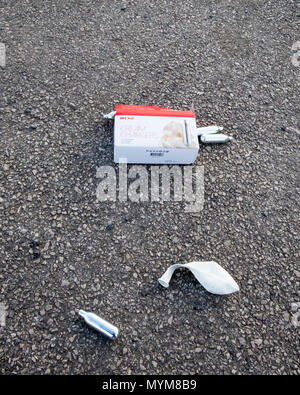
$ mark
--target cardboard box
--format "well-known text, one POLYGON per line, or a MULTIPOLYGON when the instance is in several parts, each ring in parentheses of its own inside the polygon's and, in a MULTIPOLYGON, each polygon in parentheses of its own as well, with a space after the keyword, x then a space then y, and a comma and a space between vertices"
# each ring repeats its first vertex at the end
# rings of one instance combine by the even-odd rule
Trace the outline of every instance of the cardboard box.
POLYGON ((194 162, 197 156, 199 149, 198 137, 196 131, 196 121, 194 111, 179 111, 162 108, 136 105, 117 105, 114 120, 114 162, 119 163, 121 159, 127 159, 127 163, 154 164, 190 164, 194 162))

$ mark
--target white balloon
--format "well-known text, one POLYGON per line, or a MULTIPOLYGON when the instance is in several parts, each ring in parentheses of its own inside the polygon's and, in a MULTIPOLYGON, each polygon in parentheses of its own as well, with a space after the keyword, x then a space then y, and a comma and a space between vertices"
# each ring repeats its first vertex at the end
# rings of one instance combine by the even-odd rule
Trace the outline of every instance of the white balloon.
POLYGON ((169 267, 163 275, 158 280, 161 285, 167 288, 173 274, 176 269, 181 267, 189 269, 193 274, 201 285, 209 292, 214 294, 223 295, 230 294, 239 291, 239 287, 238 285, 228 272, 224 269, 217 263, 213 261, 206 262, 192 262, 185 264, 175 264, 169 267))

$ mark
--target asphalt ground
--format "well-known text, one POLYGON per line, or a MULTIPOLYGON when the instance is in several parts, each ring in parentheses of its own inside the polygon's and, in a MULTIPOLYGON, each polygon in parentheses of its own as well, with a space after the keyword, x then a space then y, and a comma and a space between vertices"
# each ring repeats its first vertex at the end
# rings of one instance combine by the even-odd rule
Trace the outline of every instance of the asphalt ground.
POLYGON ((1 129, 0 172, 0 301, 2 308, 2 325, 0 329, 0 373, 9 374, 299 374, 299 211, 299 68, 294 44, 300 41, 300 13, 298 1, 235 0, 167 1, 22 1, 2 0, 0 6, 0 42, 5 44, 6 60, 0 69, 0 125, 1 129), (117 167, 113 162, 113 124, 101 118, 119 103, 152 105, 186 110, 194 105, 198 126, 220 124, 235 142, 222 145, 201 146, 195 166, 204 166, 205 197, 203 210, 197 213, 186 213, 182 202, 96 202, 97 168, 104 165, 117 167), (188 271, 177 270, 168 290, 156 282, 170 264, 215 260, 230 273, 240 286, 240 292, 227 296, 209 295, 188 271), (78 313, 79 309, 95 312, 120 328, 120 338, 110 341, 85 325, 78 313))

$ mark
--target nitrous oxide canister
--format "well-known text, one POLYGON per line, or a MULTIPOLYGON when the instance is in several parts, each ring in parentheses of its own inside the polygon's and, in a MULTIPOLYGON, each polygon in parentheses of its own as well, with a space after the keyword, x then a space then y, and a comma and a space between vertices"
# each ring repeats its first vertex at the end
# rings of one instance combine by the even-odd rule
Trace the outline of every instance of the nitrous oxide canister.
POLYGON ((119 330, 118 328, 107 321, 103 319, 94 313, 90 312, 85 312, 84 310, 80 310, 79 315, 83 317, 86 323, 90 326, 104 335, 111 339, 116 339, 119 335, 119 330))
POLYGON ((233 140, 233 138, 223 134, 210 134, 206 135, 202 135, 200 138, 202 143, 210 144, 223 143, 229 142, 233 140))

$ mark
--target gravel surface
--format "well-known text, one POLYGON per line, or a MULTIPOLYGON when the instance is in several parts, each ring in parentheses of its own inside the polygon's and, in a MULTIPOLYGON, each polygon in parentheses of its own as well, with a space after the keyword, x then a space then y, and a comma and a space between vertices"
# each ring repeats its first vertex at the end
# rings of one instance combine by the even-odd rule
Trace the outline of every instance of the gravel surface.
POLYGON ((299 328, 292 321, 299 312, 291 304, 300 302, 299 287, 299 78, 300 68, 292 64, 292 45, 299 40, 300 12, 296 0, 208 0, 112 1, 2 0, 0 6, 0 41, 6 45, 6 65, 0 69, 0 116, 1 138, 0 163, 0 301, 7 309, 6 321, 0 328, 0 373, 9 374, 299 374, 299 328), (235 140, 232 144, 201 146, 196 165, 203 165, 205 174, 205 199, 203 211, 193 214, 184 212, 182 203, 96 202, 97 166, 112 165, 113 122, 102 120, 102 115, 111 111, 117 103, 155 105, 186 110, 194 103, 198 126, 220 124, 235 140), (240 293, 222 297, 207 293, 188 271, 179 269, 167 290, 156 281, 171 263, 185 263, 194 260, 214 260, 223 266, 240 285, 240 293), (86 326, 78 314, 79 309, 95 312, 120 327, 121 336, 113 343, 86 326))

